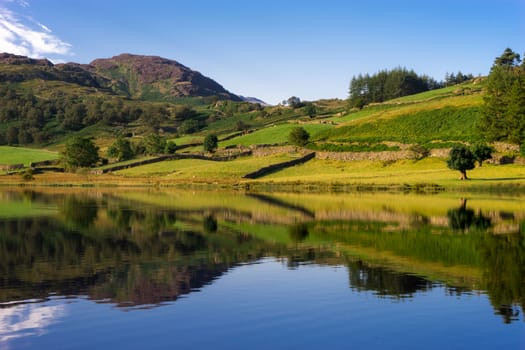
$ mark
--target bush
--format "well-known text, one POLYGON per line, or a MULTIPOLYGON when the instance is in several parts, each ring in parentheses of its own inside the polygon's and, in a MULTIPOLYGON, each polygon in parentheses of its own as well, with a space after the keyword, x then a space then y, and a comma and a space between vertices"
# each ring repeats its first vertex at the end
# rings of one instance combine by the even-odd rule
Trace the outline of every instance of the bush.
POLYGON ((120 137, 107 149, 107 157, 115 158, 119 162, 131 159, 134 157, 134 152, 132 148, 131 143, 127 140, 120 137))
POLYGON ((475 158, 478 162, 480 167, 482 166, 482 162, 485 160, 490 159, 492 158, 492 154, 495 150, 494 148, 486 144, 480 143, 476 143, 478 144, 474 144, 472 148, 472 152, 475 158))
POLYGON ((207 134, 204 140, 203 147, 204 151, 207 152, 213 153, 217 148, 218 146, 218 139, 216 135, 214 134, 207 134))
POLYGON ((168 141, 166 144, 164 151, 164 153, 169 154, 175 154, 177 149, 176 143, 172 141, 168 141))
POLYGON ((310 136, 308 132, 302 127, 296 127, 291 130, 291 131, 289 135, 288 140, 291 144, 298 146, 304 146, 308 143, 310 136))
POLYGON ((34 173, 32 169, 30 168, 29 168, 22 172, 21 176, 24 181, 30 181, 34 179, 34 173))
POLYGON ((156 155, 162 153, 164 150, 166 145, 166 141, 165 140, 161 138, 161 136, 155 133, 153 133, 146 136, 143 141, 144 151, 145 154, 150 155, 156 155))
POLYGON ((420 160, 425 158, 429 156, 430 154, 430 150, 424 146, 420 144, 415 144, 411 146, 410 146, 408 150, 409 150, 411 158, 415 160, 420 160))

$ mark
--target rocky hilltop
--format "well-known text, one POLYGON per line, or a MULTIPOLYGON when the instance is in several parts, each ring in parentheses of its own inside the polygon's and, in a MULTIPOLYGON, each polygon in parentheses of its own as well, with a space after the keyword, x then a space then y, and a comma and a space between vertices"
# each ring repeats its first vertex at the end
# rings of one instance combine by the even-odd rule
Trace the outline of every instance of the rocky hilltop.
POLYGON ((215 96, 220 99, 241 101, 240 97, 231 93, 215 81, 183 65, 176 61, 156 56, 150 56, 123 54, 107 59, 97 59, 88 64, 69 63, 56 65, 45 59, 37 59, 5 53, 0 53, 0 82, 23 82, 37 79, 59 81, 108 90, 127 97, 144 100, 165 101, 187 97, 206 97, 215 96))
POLYGON ((240 101, 241 99, 228 91, 215 81, 183 65, 176 61, 156 56, 147 56, 127 54, 123 54, 107 59, 96 59, 90 63, 90 69, 99 75, 109 79, 115 80, 124 85, 132 98, 160 100, 172 97, 216 96, 222 99, 240 101))

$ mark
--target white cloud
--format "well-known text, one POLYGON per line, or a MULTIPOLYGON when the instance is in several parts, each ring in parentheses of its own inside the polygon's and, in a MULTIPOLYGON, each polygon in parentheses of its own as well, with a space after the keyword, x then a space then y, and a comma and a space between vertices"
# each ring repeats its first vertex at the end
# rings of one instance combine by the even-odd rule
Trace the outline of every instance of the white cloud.
POLYGON ((56 305, 52 306, 43 304, 21 304, 12 307, 0 308, 0 348, 8 348, 10 340, 23 337, 38 336, 45 334, 48 327, 52 324, 56 322, 65 315, 65 307, 62 305, 56 305))
MULTIPOLYGON (((33 27, 29 24, 24 22, 13 12, 1 5, 6 1, 0 1, 0 52, 5 52, 37 58, 47 57, 51 55, 71 55, 71 45, 63 41, 52 33, 48 27, 34 20, 30 19, 35 25, 33 27)), ((17 3, 24 7, 29 6, 27 2, 18 0, 17 3)), ((12 2, 12 0, 7 1, 12 2)))

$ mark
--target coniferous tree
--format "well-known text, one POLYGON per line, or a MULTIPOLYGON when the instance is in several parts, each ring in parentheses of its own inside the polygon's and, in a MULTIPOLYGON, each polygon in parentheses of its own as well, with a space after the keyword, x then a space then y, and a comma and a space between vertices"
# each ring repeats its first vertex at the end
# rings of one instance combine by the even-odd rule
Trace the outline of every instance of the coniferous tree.
POLYGON ((519 144, 523 142, 525 134, 525 70, 523 66, 519 66, 520 60, 519 54, 515 53, 510 49, 506 49, 502 55, 496 58, 487 80, 484 101, 483 113, 479 125, 480 132, 487 139, 491 141, 497 141, 501 140, 519 144))

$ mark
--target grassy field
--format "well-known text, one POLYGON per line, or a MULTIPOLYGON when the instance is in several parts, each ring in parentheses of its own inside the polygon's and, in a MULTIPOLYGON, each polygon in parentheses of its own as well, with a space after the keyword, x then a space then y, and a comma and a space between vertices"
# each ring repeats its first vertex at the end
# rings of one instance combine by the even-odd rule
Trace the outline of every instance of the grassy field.
POLYGON ((313 124, 306 124, 284 123, 258 130, 252 133, 218 143, 220 147, 225 147, 233 145, 241 145, 246 146, 260 144, 282 144, 287 142, 288 136, 293 128, 300 126, 305 128, 305 130, 313 137, 324 130, 333 129, 331 125, 317 123, 313 124))
POLYGON ((67 173, 55 173, 37 174, 32 182, 25 181, 19 176, 0 176, 0 183, 5 185, 24 184, 62 186, 179 186, 190 187, 203 185, 222 188, 243 188, 249 186, 260 191, 341 191, 344 186, 349 186, 345 191, 352 191, 357 188, 373 190, 377 188, 389 188, 396 191, 423 189, 431 189, 437 186, 448 191, 506 193, 523 194, 525 190, 525 167, 517 164, 499 165, 486 164, 468 172, 469 180, 459 181, 459 172, 448 169, 443 159, 429 158, 416 162, 411 160, 401 160, 394 162, 368 161, 354 161, 350 162, 314 159, 304 164, 291 167, 255 180, 245 180, 242 176, 268 165, 290 160, 293 156, 285 154, 263 157, 247 157, 228 162, 216 162, 201 160, 177 160, 151 164, 103 175, 97 175, 86 173, 71 174, 67 173))
POLYGON ((53 160, 59 157, 59 153, 45 150, 19 147, 0 146, 0 164, 23 164, 27 166, 32 162, 47 160, 53 160))
POLYGON ((483 187, 496 187, 506 185, 525 186, 525 167, 518 165, 486 165, 468 172, 469 181, 459 181, 459 172, 448 169, 443 159, 428 158, 421 161, 403 160, 390 164, 378 161, 358 161, 350 162, 319 160, 313 160, 302 165, 296 166, 264 177, 261 181, 279 183, 287 182, 359 184, 382 185, 427 184, 435 184, 451 189, 483 187))
POLYGON ((169 161, 141 166, 116 172, 119 175, 129 177, 161 177, 161 180, 176 181, 185 180, 189 180, 197 182, 224 182, 239 181, 245 175, 262 167, 281 162, 293 159, 290 155, 286 154, 264 157, 252 157, 242 158, 228 162, 218 162, 203 160, 186 159, 169 161))

